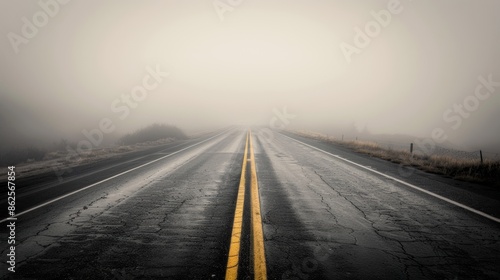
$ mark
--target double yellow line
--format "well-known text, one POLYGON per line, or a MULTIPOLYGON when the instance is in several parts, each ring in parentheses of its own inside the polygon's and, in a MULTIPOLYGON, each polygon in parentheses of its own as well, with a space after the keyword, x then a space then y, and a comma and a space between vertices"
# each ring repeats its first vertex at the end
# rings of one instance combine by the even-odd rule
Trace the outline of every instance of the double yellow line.
POLYGON ((246 176, 247 162, 250 161, 250 193, 251 235, 251 249, 254 279, 264 280, 267 279, 267 274, 265 256, 263 233, 259 194, 254 153, 252 142, 251 131, 247 132, 246 141, 241 174, 234 219, 230 244, 229 254, 226 272, 226 280, 236 280, 238 275, 238 270, 240 258, 241 238, 242 232, 246 185, 246 176), (247 154, 249 150, 250 155, 247 154))

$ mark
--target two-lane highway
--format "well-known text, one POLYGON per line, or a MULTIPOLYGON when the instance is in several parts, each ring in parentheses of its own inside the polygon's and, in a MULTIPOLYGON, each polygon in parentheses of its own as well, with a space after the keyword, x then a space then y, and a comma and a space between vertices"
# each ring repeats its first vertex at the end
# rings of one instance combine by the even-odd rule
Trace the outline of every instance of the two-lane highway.
MULTIPOLYGON (((42 205, 18 217, 16 253, 18 263, 15 274, 8 274, 4 260, 0 274, 16 279, 225 279, 311 279, 500 279, 500 227, 497 222, 334 156, 334 146, 327 151, 314 147, 315 143, 260 129, 235 128, 224 132, 164 151, 123 169, 109 168, 108 174, 89 184, 73 181, 77 186, 66 196, 46 197, 36 205, 42 205)), ((4 259, 8 248, 1 247, 4 259)), ((53 189, 50 184, 39 190, 53 189)))

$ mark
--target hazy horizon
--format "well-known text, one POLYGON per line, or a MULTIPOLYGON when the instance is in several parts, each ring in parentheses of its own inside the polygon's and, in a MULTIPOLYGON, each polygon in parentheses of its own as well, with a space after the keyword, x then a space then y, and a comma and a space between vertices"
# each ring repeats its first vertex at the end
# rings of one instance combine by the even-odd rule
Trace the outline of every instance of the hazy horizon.
POLYGON ((103 119, 110 119, 117 135, 130 132, 153 123, 168 123, 192 132, 238 124, 307 129, 332 134, 392 134, 431 138, 435 129, 441 129, 449 142, 464 149, 485 149, 500 153, 500 35, 500 1, 316 1, 312 4, 301 1, 264 1, 244 0, 232 6, 223 1, 105 1, 69 1, 44 0, 40 1, 0 1, 1 64, 0 69, 0 127, 2 131, 2 146, 18 142, 47 141, 78 137, 82 130, 97 129, 103 119), (291 117, 282 119, 284 109, 291 117))

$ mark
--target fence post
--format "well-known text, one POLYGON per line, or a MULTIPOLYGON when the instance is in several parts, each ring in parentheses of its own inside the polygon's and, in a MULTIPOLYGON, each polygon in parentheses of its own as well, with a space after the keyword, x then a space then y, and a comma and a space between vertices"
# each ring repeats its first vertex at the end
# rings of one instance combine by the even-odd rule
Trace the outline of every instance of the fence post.
POLYGON ((344 141, 344 135, 342 133, 342 141, 344 141))
POLYGON ((483 163, 483 159, 482 150, 478 151, 480 152, 480 159, 482 165, 483 163))
POLYGON ((413 154, 413 143, 410 143, 410 154, 413 154))

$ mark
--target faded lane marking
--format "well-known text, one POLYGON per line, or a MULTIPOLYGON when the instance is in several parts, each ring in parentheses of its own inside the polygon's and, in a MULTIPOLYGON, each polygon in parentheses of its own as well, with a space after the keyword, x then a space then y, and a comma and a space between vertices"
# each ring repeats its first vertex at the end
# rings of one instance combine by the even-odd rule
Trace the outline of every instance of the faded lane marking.
MULTIPOLYGON (((228 131, 232 129, 229 129, 207 139, 167 155, 146 163, 113 176, 82 188, 64 195, 58 197, 36 206, 21 212, 12 217, 18 217, 30 212, 48 205, 67 197, 73 195, 82 191, 93 187, 110 180, 118 177, 125 174, 151 164, 179 153, 208 141, 228 132, 228 131)), ((4 218, 6 219, 1 220, 0 223, 8 221, 8 218, 4 218)))
POLYGON ((472 212, 495 222, 500 223, 500 218, 498 218, 478 210, 437 194, 401 180, 370 168, 368 168, 362 165, 341 157, 325 151, 290 137, 283 134, 281 135, 294 141, 301 144, 321 152, 354 165, 387 178, 391 179, 404 185, 427 194, 434 197, 447 202, 468 211, 472 212))

